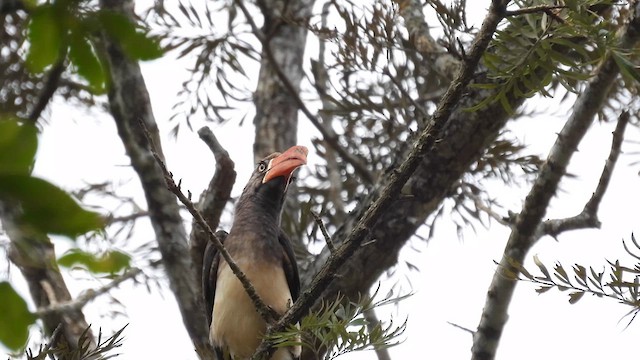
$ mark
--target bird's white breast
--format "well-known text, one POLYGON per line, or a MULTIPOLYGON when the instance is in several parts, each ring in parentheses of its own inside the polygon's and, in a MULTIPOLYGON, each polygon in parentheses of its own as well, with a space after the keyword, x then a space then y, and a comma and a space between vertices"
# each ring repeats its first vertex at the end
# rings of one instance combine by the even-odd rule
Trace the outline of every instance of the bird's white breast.
MULTIPOLYGON (((210 335, 213 343, 227 349, 233 355, 236 360, 247 359, 252 355, 259 344, 266 329, 266 324, 256 310, 241 283, 233 273, 226 262, 221 262, 217 280, 210 335)), ((277 312, 283 315, 291 302, 291 295, 284 272, 281 266, 256 262, 242 261, 236 262, 248 278, 263 301, 277 312)), ((280 349, 274 353, 271 360, 284 360, 293 359, 290 352, 299 356, 301 349, 297 347, 293 349, 280 349)))

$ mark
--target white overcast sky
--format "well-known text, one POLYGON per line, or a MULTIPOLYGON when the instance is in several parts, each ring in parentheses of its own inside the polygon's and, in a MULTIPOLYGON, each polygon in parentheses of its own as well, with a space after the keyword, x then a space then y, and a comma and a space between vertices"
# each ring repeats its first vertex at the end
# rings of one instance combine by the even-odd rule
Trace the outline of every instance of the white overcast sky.
MULTIPOLYGON (((409 261, 420 268, 419 272, 408 272, 404 266, 392 280, 382 279, 384 288, 396 281, 401 281, 403 289, 415 293, 397 308, 392 306, 378 313, 381 319, 409 320, 403 344, 391 349, 393 359, 466 359, 470 358, 471 334, 451 326, 448 321, 473 330, 478 324, 488 286, 509 234, 508 230, 493 222, 489 230, 477 225, 477 232, 466 231, 464 240, 460 241, 453 226, 441 220, 435 237, 428 244, 416 239, 402 251, 401 261, 409 261)), ((498 359, 522 359, 621 358, 638 352, 631 350, 640 335, 640 325, 633 323, 626 329, 628 319, 623 317, 630 308, 607 299, 600 299, 587 295, 576 305, 569 305, 567 294, 554 290, 538 296, 532 284, 520 283, 509 311, 510 316, 498 352, 498 359)), ((76 109, 58 99, 48 114, 51 118, 42 135, 35 173, 69 190, 106 179, 123 181, 122 193, 135 196, 143 204, 144 200, 120 143, 112 120, 106 115, 76 109)), ((630 165, 636 158, 624 154, 620 159, 611 184, 600 210, 602 229, 577 231, 561 235, 558 242, 546 236, 532 249, 527 266, 533 268, 531 258, 535 253, 550 267, 558 260, 568 268, 575 263, 603 269, 607 259, 621 259, 631 265, 633 261, 623 250, 621 240, 630 238, 632 232, 637 231, 637 202, 640 197, 638 182, 639 165, 630 165)), ((112 317, 107 314, 109 303, 105 300, 96 301, 86 308, 87 320, 95 327, 111 331, 128 323, 121 359, 196 359, 172 295, 168 290, 147 292, 144 287, 127 284, 114 292, 126 315, 112 317)), ((183 188, 197 195, 207 186, 213 171, 213 156, 196 135, 184 127, 177 141, 170 140, 168 120, 182 82, 186 79, 185 64, 170 55, 163 59, 143 64, 143 70, 161 132, 165 141, 163 145, 169 167, 175 176, 183 180, 183 188)), ((595 187, 610 146, 613 125, 595 123, 573 159, 569 171, 578 177, 562 181, 561 190, 553 201, 547 218, 562 218, 579 213, 595 187)), ((539 109, 549 105, 550 114, 522 120, 510 126, 514 135, 530 146, 530 150, 545 157, 568 113, 555 110, 557 101, 534 99, 527 103, 539 109)), ((240 129, 235 120, 212 128, 235 162, 238 175, 234 195, 241 190, 252 167, 252 145, 253 128, 249 116, 240 129)), ((504 184, 494 183, 488 186, 491 194, 500 200, 507 210, 519 212, 528 188, 506 188, 504 184)), ((125 249, 131 249, 154 238, 148 225, 137 230, 132 244, 126 244, 125 249)), ((99 283, 79 280, 77 275, 66 277, 74 295, 87 287, 98 287, 99 283)), ((306 145, 317 134, 302 116, 299 142, 306 145)), ((17 270, 13 267, 7 275, 25 298, 29 298, 28 291, 17 270)), ((482 19, 489 1, 468 2, 474 19, 482 19)), ((374 359, 373 352, 347 356, 342 359, 374 359)), ((626 139, 638 139, 640 134, 635 126, 629 126, 626 139)), ((55 239, 57 250, 69 248, 69 240, 55 239)), ((622 149, 630 152, 637 150, 637 145, 626 141, 622 149)), ((308 160, 313 167, 314 158, 311 153, 308 160)), ((307 181, 302 171, 299 182, 307 181)))

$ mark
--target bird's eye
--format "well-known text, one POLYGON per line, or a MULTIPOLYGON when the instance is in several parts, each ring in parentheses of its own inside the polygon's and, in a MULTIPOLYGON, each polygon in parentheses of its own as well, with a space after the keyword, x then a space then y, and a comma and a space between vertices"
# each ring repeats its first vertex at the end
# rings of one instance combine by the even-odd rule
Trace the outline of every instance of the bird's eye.
POLYGON ((260 162, 258 165, 258 171, 260 172, 264 172, 267 168, 267 166, 265 162, 260 162))

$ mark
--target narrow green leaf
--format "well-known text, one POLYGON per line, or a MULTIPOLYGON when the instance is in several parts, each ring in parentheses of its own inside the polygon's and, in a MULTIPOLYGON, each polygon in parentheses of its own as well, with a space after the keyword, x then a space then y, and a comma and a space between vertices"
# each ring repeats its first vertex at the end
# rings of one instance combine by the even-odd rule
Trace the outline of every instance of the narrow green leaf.
POLYGON ((546 13, 542 13, 541 24, 540 26, 542 31, 546 31, 549 25, 549 19, 547 14, 546 13))
POLYGON ((158 58, 162 56, 163 52, 158 41, 150 37, 145 32, 139 32, 135 25, 124 15, 110 11, 103 10, 98 13, 98 19, 107 33, 119 42, 124 52, 131 58, 137 60, 150 60, 158 58))
POLYGON ((28 327, 35 322, 35 316, 29 312, 26 302, 13 288, 8 282, 0 282, 0 315, 0 342, 8 348, 14 351, 24 348, 28 339, 28 327))
POLYGON ((503 92, 502 92, 498 95, 498 99, 499 101, 506 113, 510 114, 514 114, 515 113, 513 108, 510 103, 505 93, 503 92))
POLYGON ((567 273, 563 267, 560 263, 557 263, 554 268, 556 277, 561 281, 566 284, 570 284, 570 280, 567 273))
POLYGON ((474 88, 481 89, 485 89, 489 90, 494 89, 498 87, 498 84, 494 83, 472 83, 474 84, 470 84, 469 87, 474 88))
POLYGON ((619 53, 614 51, 612 55, 621 73, 626 79, 630 80, 634 80, 640 82, 640 73, 635 65, 630 61, 629 61, 627 57, 619 53))
POLYGON ((28 174, 31 169, 37 149, 37 129, 32 124, 22 124, 18 121, 14 119, 0 119, 0 173, 11 174, 28 174))
POLYGON ((67 267, 71 267, 80 265, 84 267, 92 273, 117 273, 130 266, 131 256, 123 252, 116 250, 111 250, 100 255, 89 253, 79 249, 72 249, 58 259, 58 263, 62 266, 67 267))
POLYGON ((548 270, 545 265, 541 262, 537 255, 534 255, 534 259, 533 257, 534 262, 536 265, 544 275, 544 276, 543 280, 547 280, 550 281, 551 279, 550 274, 548 270))
POLYGON ((539 294, 541 294, 546 292, 551 289, 551 286, 542 286, 534 290, 539 294))
POLYGON ((16 175, 0 174, 0 198, 19 202, 23 212, 21 225, 32 228, 43 233, 51 233, 65 235, 73 238, 88 231, 100 229, 103 225, 103 221, 98 213, 85 210, 69 195, 59 188, 44 180, 26 175, 16 175))
POLYGON ((62 26, 60 17, 56 16, 54 7, 50 5, 38 6, 33 12, 28 27, 28 39, 30 46, 27 54, 26 61, 27 66, 30 71, 36 73, 43 72, 45 68, 57 62, 60 55, 60 51, 62 44, 62 26))
POLYGON ((585 292, 573 292, 569 294, 569 302, 570 304, 574 304, 576 303, 584 296, 585 292))
POLYGON ((103 67, 90 42, 80 31, 75 31, 70 38, 70 45, 69 54, 71 61, 76 68, 79 75, 86 79, 93 93, 97 94, 101 94, 105 92, 106 75, 103 67))

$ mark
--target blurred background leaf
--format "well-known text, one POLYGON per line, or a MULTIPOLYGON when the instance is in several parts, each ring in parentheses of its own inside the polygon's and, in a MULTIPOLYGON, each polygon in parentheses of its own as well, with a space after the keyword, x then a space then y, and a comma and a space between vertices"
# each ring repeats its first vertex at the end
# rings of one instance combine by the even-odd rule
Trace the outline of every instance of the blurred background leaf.
POLYGON ((0 315, 0 342, 8 348, 15 351, 24 348, 28 339, 28 327, 35 322, 35 317, 29 311, 25 301, 13 288, 8 282, 0 282, 0 315))

